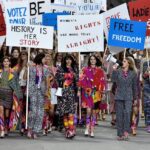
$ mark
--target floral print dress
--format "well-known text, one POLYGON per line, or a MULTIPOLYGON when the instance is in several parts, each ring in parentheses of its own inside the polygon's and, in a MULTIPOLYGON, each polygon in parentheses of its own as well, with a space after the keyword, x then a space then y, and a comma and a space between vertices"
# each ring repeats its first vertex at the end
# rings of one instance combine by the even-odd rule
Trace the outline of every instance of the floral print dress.
POLYGON ((58 81, 60 86, 62 86, 62 97, 58 100, 57 109, 57 114, 58 112, 59 116, 63 116, 65 114, 74 114, 75 112, 75 101, 77 90, 77 84, 76 84, 78 80, 78 72, 76 68, 75 72, 72 68, 68 68, 68 72, 65 72, 60 66, 57 71, 56 76, 55 76, 57 81, 58 81))

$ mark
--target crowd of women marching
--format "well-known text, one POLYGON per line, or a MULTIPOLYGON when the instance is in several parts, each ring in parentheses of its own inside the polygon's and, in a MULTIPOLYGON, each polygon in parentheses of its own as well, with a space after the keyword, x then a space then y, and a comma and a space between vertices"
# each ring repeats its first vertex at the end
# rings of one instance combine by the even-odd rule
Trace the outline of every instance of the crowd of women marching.
POLYGON ((28 62, 28 52, 26 48, 11 47, 7 47, 4 42, 0 50, 0 62, 1 66, 0 73, 0 137, 3 138, 7 136, 13 130, 19 130, 21 135, 26 135, 29 139, 36 138, 41 134, 46 135, 54 129, 64 133, 66 138, 72 138, 77 135, 76 131, 76 127, 81 126, 85 126, 85 136, 94 137, 94 128, 97 125, 101 115, 102 119, 105 120, 105 115, 111 113, 111 125, 117 127, 117 132, 118 140, 127 140, 130 134, 136 135, 139 118, 139 114, 144 113, 146 130, 150 133, 150 70, 148 58, 150 58, 148 51, 133 51, 127 50, 125 56, 121 53, 114 56, 118 60, 115 64, 108 60, 109 51, 92 53, 82 54, 81 65, 78 53, 72 53, 68 54, 64 53, 55 53, 51 50, 39 49, 30 49, 30 62, 28 62))

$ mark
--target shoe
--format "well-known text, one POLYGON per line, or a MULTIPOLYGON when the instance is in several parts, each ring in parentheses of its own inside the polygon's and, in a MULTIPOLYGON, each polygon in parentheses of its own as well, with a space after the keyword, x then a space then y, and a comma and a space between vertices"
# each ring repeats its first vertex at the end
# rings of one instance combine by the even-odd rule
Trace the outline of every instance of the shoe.
POLYGON ((112 120, 111 123, 112 126, 115 126, 116 125, 116 121, 114 120, 112 120))
POLYGON ((91 138, 94 138, 94 132, 91 132, 90 135, 91 138))
POLYGON ((150 133, 150 124, 147 128, 147 132, 150 133))
MULTIPOLYGON (((48 133, 51 133, 52 131, 52 127, 50 126, 48 130, 48 133)), ((56 127, 53 129, 56 130, 56 127)))
POLYGON ((124 139, 124 137, 122 136, 118 136, 117 140, 119 141, 123 141, 124 139))
POLYGON ((46 129, 43 129, 43 136, 47 136, 47 132, 46 129))
POLYGON ((8 136, 8 130, 5 130, 5 136, 8 136))
POLYGON ((105 121, 106 119, 106 118, 105 114, 102 114, 102 120, 105 121))
POLYGON ((32 135, 31 131, 28 131, 27 136, 30 140, 32 137, 32 135))
POLYGON ((86 128, 84 135, 87 136, 89 135, 89 130, 86 128))
POLYGON ((33 135, 33 139, 37 139, 37 134, 34 133, 33 135))
POLYGON ((23 129, 20 130, 20 134, 22 137, 25 133, 25 130, 23 129))
POLYGON ((136 133, 136 129, 132 129, 132 135, 135 136, 136 136, 137 132, 136 133))
POLYGON ((3 131, 1 131, 0 138, 4 138, 5 136, 5 132, 3 131))
POLYGON ((125 140, 127 141, 129 138, 129 133, 128 132, 124 132, 124 137, 123 135, 124 139, 125 140))

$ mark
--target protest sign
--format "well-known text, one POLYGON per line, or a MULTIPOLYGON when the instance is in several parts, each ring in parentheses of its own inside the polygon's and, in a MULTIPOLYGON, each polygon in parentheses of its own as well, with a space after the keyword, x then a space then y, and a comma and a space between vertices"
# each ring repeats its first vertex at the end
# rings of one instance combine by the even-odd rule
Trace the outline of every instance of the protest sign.
MULTIPOLYGON (((103 22, 104 20, 104 30, 107 41, 108 41, 108 34, 110 23, 110 19, 113 18, 124 19, 128 19, 128 20, 130 19, 126 3, 123 4, 118 6, 107 11, 103 13, 104 18, 103 22)), ((109 49, 112 54, 115 54, 120 52, 124 50, 123 48, 117 47, 109 46, 109 49)))
POLYGON ((30 25, 42 25, 42 15, 45 13, 49 13, 50 11, 50 1, 48 0, 29 0, 30 17, 30 25))
POLYGON ((150 36, 147 36, 145 40, 145 48, 150 48, 150 36))
POLYGON ((107 9, 107 0, 66 0, 66 5, 70 6, 68 5, 73 6, 77 6, 81 5, 81 4, 86 6, 88 4, 94 4, 92 5, 97 4, 99 4, 101 6, 101 10, 106 11, 107 9))
POLYGON ((141 0, 143 1, 138 0, 138 1, 129 2, 129 8, 130 16, 131 20, 134 20, 147 22, 147 36, 150 36, 150 1, 148 0, 141 0))
POLYGON ((55 31, 56 29, 57 31, 57 16, 64 15, 70 15, 67 13, 45 13, 44 15, 43 13, 42 25, 47 26, 53 26, 55 31))
POLYGON ((2 36, 6 35, 6 27, 4 18, 2 8, 0 4, 0 36, 2 36))
POLYGON ((50 4, 50 12, 55 13, 59 12, 68 13, 72 15, 74 15, 76 11, 75 7, 74 6, 70 6, 57 4, 50 4))
POLYGON ((90 3, 84 4, 80 3, 82 4, 77 4, 76 9, 76 14, 79 15, 88 15, 93 14, 94 15, 95 14, 99 14, 101 9, 101 4, 97 3, 90 3))
POLYGON ((133 21, 121 19, 116 19, 112 18, 110 22, 110 27, 108 41, 108 45, 113 46, 117 46, 127 48, 133 48, 143 50, 144 48, 145 39, 146 35, 146 22, 133 21))
POLYGON ((41 48, 52 49, 53 47, 53 27, 40 26, 36 26, 16 25, 7 25, 7 29, 6 34, 7 36, 6 41, 6 45, 9 46, 29 47, 37 48, 41 48), (13 36, 13 41, 12 39, 13 36))
POLYGON ((102 51, 104 50, 104 45, 103 26, 103 16, 101 15, 85 15, 87 16, 80 15, 70 16, 72 15, 69 15, 65 16, 58 16, 58 51, 61 52, 81 52, 102 51))
POLYGON ((6 24, 29 24, 29 7, 28 2, 24 1, 22 2, 18 2, 14 1, 16 2, 11 3, 13 2, 6 2, 5 5, 5 12, 6 20, 6 24))

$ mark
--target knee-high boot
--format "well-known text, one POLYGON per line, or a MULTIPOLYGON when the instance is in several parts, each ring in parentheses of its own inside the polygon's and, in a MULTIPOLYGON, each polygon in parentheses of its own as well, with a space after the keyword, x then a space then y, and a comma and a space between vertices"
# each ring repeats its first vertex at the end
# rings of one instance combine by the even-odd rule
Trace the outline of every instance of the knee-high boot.
POLYGON ((76 133, 75 132, 75 128, 74 119, 74 115, 72 114, 70 114, 68 118, 69 122, 68 120, 69 130, 69 134, 70 138, 74 137, 76 133))
POLYGON ((90 125, 90 136, 93 137, 94 137, 94 129, 96 122, 96 114, 94 115, 92 115, 92 117, 90 125))
POLYGON ((86 123, 85 136, 88 136, 90 132, 90 127, 91 117, 92 116, 88 115, 86 117, 86 123))

